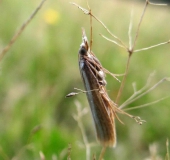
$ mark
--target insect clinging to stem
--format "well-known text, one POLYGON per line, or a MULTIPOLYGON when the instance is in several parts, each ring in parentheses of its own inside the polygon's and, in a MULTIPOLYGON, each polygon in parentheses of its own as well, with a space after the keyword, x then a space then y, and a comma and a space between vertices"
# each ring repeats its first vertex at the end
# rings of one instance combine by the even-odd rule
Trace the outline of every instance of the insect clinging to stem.
MULTIPOLYGON (((116 104, 110 99, 106 89, 106 85, 107 83, 105 79, 106 75, 104 74, 107 73, 115 77, 115 75, 111 73, 103 67, 99 61, 91 50, 84 29, 82 29, 82 43, 81 43, 78 55, 79 63, 79 68, 80 72, 84 85, 86 91, 81 91, 86 94, 90 107, 96 130, 98 139, 103 146, 106 147, 114 147, 116 144, 116 135, 115 122, 115 118, 116 118, 122 123, 123 123, 119 118, 116 112, 124 114, 130 117, 135 119, 140 125, 144 121, 137 117, 131 115, 118 108, 117 104, 116 104)), ((65 97, 68 97, 73 96, 79 94, 77 93, 72 92, 65 97)))
POLYGON ((79 67, 82 78, 84 83, 85 89, 87 91, 92 90, 94 90, 90 92, 86 92, 87 97, 91 110, 98 138, 102 145, 107 146, 115 146, 116 144, 115 120, 115 113, 110 105, 110 99, 107 94, 105 86, 106 86, 105 73, 103 68, 101 64, 97 58, 95 56, 90 49, 86 35, 84 29, 82 29, 82 42, 80 46, 79 53, 79 67))

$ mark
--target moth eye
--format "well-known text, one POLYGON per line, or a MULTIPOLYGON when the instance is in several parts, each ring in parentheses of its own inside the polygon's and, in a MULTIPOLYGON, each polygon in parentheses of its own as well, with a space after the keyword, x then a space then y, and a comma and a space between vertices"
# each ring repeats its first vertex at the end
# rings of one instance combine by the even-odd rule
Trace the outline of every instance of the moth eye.
POLYGON ((85 55, 87 52, 88 51, 84 48, 81 48, 79 51, 79 52, 81 55, 85 55))

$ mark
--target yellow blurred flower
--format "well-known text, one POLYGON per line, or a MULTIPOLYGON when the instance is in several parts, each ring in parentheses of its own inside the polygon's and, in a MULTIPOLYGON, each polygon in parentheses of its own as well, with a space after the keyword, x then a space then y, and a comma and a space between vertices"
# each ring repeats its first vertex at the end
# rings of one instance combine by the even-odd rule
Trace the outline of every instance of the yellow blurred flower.
POLYGON ((57 10, 51 9, 47 9, 49 10, 46 10, 43 16, 44 19, 47 24, 52 24, 50 25, 55 24, 59 21, 59 12, 55 11, 57 10))

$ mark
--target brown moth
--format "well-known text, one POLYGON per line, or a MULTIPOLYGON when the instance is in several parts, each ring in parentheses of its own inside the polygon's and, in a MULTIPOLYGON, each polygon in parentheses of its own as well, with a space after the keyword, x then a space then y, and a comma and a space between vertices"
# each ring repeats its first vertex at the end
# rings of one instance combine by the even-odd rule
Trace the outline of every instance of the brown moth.
POLYGON ((85 90, 87 91, 82 91, 78 93, 73 92, 67 95, 66 97, 70 97, 78 94, 82 92, 82 93, 86 93, 87 98, 90 106, 96 130, 98 139, 103 146, 106 147, 115 147, 116 145, 116 136, 115 121, 116 117, 121 123, 123 123, 119 118, 116 113, 120 113, 128 116, 129 117, 134 119, 140 125, 147 121, 141 119, 140 117, 131 115, 118 108, 117 104, 116 104, 110 99, 106 89, 106 85, 107 83, 105 79, 105 73, 107 73, 117 79, 114 74, 110 72, 101 65, 100 61, 99 61, 91 50, 86 36, 85 33, 84 29, 82 29, 82 42, 80 46, 78 57, 79 57, 79 65, 80 73, 82 77, 84 84, 85 90))
POLYGON ((87 38, 85 34, 85 31, 83 29, 82 34, 82 42, 80 46, 79 53, 79 67, 80 71, 84 84, 88 101, 90 106, 95 126, 97 134, 98 139, 102 145, 108 147, 106 146, 114 147, 116 144, 116 137, 115 124, 116 110, 118 109, 116 105, 109 97, 106 90, 105 70, 102 66, 98 59, 95 56, 90 49, 87 38))

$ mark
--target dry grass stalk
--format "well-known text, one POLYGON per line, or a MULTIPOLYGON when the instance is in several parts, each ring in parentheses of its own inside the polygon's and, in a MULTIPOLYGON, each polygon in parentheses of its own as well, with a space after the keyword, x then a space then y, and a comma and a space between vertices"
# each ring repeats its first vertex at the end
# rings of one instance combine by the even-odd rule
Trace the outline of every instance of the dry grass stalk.
POLYGON ((145 159, 146 160, 162 160, 162 159, 158 154, 158 147, 155 143, 149 146, 150 155, 151 156, 145 159))
POLYGON ((86 135, 84 127, 82 121, 82 117, 88 112, 87 108, 85 108, 82 110, 81 111, 81 106, 79 102, 77 101, 75 101, 75 104, 77 108, 77 115, 74 114, 73 116, 74 118, 77 122, 80 129, 83 140, 85 146, 86 152, 86 160, 90 160, 90 146, 91 148, 89 141, 88 143, 88 139, 86 135))
POLYGON ((127 48, 125 44, 114 34, 107 28, 105 24, 92 13, 91 9, 89 10, 86 9, 80 6, 75 3, 72 2, 70 3, 76 6, 83 11, 84 14, 89 15, 91 16, 89 17, 92 17, 96 20, 105 28, 108 33, 118 41, 119 44, 120 42, 120 46, 121 46, 125 48, 127 48))
POLYGON ((14 35, 10 41, 5 48, 4 47, 0 54, 0 61, 2 60, 4 56, 9 50, 16 41, 17 39, 28 25, 30 23, 37 13, 41 8, 46 0, 42 0, 40 3, 30 16, 22 25, 19 29, 14 35))
POLYGON ((104 156, 106 149, 105 145, 104 147, 103 145, 99 158, 99 160, 102 160, 104 156))
MULTIPOLYGON (((149 77, 147 82, 146 85, 139 90, 137 91, 134 85, 134 92, 131 97, 126 100, 123 104, 119 106, 120 109, 124 108, 133 102, 137 100, 142 97, 156 88, 165 81, 169 81, 169 79, 165 77, 165 78, 162 79, 151 87, 149 88, 148 88, 150 81, 150 77, 149 77)), ((156 101, 150 103, 144 104, 140 106, 136 107, 139 108, 137 107, 141 108, 145 106, 147 106, 151 104, 157 103, 169 97, 170 96, 166 96, 166 97, 161 98, 156 101)), ((132 110, 134 108, 133 106, 132 110)))
POLYGON ((40 160, 45 160, 45 156, 43 152, 41 151, 39 152, 40 158, 40 160))
POLYGON ((68 149, 68 153, 67 160, 71 160, 71 148, 72 150, 71 144, 69 144, 68 149))

